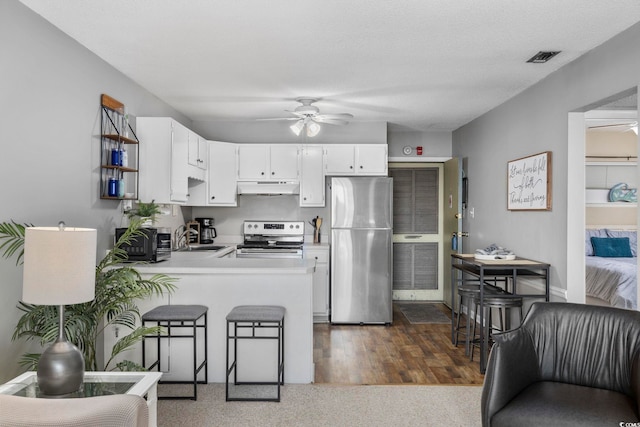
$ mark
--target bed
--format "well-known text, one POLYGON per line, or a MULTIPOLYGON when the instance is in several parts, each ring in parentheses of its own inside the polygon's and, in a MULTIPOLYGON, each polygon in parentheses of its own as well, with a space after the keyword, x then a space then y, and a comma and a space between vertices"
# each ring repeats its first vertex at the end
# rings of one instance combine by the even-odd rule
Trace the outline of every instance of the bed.
POLYGON ((585 247, 586 286, 587 302, 637 310, 637 232, 632 230, 590 229, 586 230, 585 247))

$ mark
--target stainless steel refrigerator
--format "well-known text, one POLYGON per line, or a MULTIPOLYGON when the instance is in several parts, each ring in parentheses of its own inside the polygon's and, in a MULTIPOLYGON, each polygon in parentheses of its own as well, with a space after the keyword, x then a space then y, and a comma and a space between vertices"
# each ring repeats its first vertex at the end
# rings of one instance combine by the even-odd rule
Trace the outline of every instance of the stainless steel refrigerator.
POLYGON ((382 177, 334 177, 331 181, 331 323, 380 324, 391 324, 393 319, 392 310, 392 222, 393 214, 392 178, 382 177))

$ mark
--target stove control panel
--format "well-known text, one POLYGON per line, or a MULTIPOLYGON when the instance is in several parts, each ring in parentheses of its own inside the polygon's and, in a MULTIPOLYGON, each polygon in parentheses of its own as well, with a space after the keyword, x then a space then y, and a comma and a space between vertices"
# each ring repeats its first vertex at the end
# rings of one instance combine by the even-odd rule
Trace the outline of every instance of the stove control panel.
POLYGON ((244 235, 263 235, 286 236, 304 235, 304 221, 262 221, 248 220, 243 222, 243 231, 244 235))

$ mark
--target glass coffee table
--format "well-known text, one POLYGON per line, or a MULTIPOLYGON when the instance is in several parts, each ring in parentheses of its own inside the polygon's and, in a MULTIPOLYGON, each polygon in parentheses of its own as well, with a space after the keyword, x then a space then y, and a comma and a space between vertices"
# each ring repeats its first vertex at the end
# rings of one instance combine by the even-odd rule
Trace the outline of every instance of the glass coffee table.
MULTIPOLYGON (((163 373, 159 372, 99 372, 85 372, 83 384, 79 391, 60 397, 69 398, 78 398, 117 394, 133 394, 146 398, 149 411, 149 427, 157 426, 157 385, 163 373)), ((0 386, 0 394, 5 394, 35 398, 48 398, 39 391, 36 372, 29 371, 0 386)))

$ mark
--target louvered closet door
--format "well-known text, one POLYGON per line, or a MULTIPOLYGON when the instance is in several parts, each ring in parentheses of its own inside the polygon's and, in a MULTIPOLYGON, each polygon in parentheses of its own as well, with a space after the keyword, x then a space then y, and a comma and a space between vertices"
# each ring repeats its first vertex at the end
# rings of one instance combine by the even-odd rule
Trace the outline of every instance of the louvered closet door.
POLYGON ((390 168, 390 175, 394 180, 394 243, 393 248, 394 272, 393 294, 395 300, 442 300, 442 289, 439 289, 439 277, 440 217, 440 167, 408 167, 390 168))

